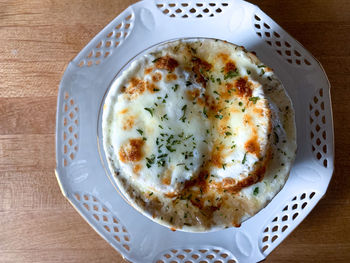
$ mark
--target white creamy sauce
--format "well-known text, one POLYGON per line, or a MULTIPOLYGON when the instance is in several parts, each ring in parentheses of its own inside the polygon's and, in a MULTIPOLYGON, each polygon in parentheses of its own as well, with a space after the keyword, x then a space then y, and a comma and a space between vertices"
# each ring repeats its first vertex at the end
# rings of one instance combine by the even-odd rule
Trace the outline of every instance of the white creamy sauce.
POLYGON ((204 41, 172 42, 135 60, 114 83, 106 99, 103 115, 103 134, 104 146, 111 170, 120 172, 117 178, 118 184, 136 207, 147 214, 153 214, 154 220, 170 226, 195 231, 200 231, 215 226, 225 226, 238 224, 263 207, 280 189, 286 181, 296 150, 294 119, 291 102, 280 83, 272 71, 243 49, 221 41, 203 40, 204 41), (152 202, 160 202, 163 208, 146 212, 148 207, 143 207, 131 197, 130 188, 151 207, 152 202), (204 219, 195 219, 199 209, 208 212, 202 207, 212 207, 213 212, 207 226, 204 219), (257 176, 258 180, 239 188, 240 182, 245 185, 251 176, 257 176), (177 66, 171 68, 171 63, 165 59, 167 55, 177 62, 177 66), (228 215, 230 207, 236 211, 242 209, 237 216, 228 215), (227 212, 223 217, 215 212, 220 209, 227 212), (240 200, 237 204, 231 204, 235 198, 240 200), (186 206, 189 214, 183 212, 186 206), (226 199, 227 192, 232 194, 226 199), (184 213, 181 220, 179 213, 184 213), (165 60, 160 64, 160 58, 165 60), (187 218, 192 220, 186 223, 187 218))

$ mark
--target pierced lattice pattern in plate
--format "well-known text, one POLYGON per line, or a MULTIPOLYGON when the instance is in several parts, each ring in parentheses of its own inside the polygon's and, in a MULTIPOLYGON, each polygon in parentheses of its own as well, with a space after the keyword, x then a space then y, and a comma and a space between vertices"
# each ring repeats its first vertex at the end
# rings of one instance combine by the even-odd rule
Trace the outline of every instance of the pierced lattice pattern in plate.
POLYGON ((111 55, 114 49, 122 44, 129 35, 134 25, 134 14, 130 11, 122 16, 119 20, 117 20, 113 26, 113 30, 106 34, 105 37, 95 44, 95 47, 83 55, 83 58, 78 60, 78 66, 80 67, 96 65, 100 64, 111 55))
POLYGON ((77 201, 81 208, 87 212, 89 219, 92 219, 102 227, 104 233, 112 238, 115 246, 123 248, 126 252, 130 252, 130 235, 125 227, 116 216, 112 214, 108 208, 100 202, 97 198, 90 194, 84 193, 75 193, 74 196, 75 200, 77 201))
POLYGON ((317 93, 313 98, 309 105, 310 115, 310 121, 311 129, 310 136, 312 143, 312 151, 314 155, 318 162, 326 168, 328 167, 327 154, 327 135, 325 127, 327 122, 326 117, 324 92, 322 88, 317 91, 317 93))
POLYGON ((163 14, 173 18, 194 18, 213 17, 223 12, 225 8, 229 6, 229 1, 202 1, 194 3, 183 1, 185 2, 178 2, 172 1, 168 2, 162 1, 156 1, 157 7, 161 10, 163 14))
POLYGON ((63 114, 62 118, 63 124, 62 134, 63 140, 63 166, 69 165, 75 158, 77 154, 78 148, 79 124, 79 108, 75 101, 73 97, 70 96, 68 92, 64 92, 63 110, 63 114))
POLYGON ((297 219, 301 214, 305 212, 304 210, 315 196, 316 192, 310 192, 308 193, 303 193, 293 197, 289 203, 285 205, 280 214, 274 217, 271 223, 266 226, 262 234, 262 237, 260 241, 260 249, 265 255, 269 254, 282 240, 280 239, 289 232, 291 231, 290 227, 294 225, 293 221, 297 219))
POLYGON ((277 53, 284 58, 285 58, 288 63, 301 66, 311 66, 311 63, 301 51, 293 47, 291 43, 286 37, 282 35, 282 33, 272 29, 272 26, 270 25, 261 18, 264 16, 255 14, 254 17, 254 29, 256 33, 260 38, 264 39, 266 43, 276 50, 277 53))
POLYGON ((227 250, 222 248, 216 247, 205 247, 201 248, 178 248, 169 250, 164 252, 154 260, 155 263, 183 263, 181 262, 188 263, 233 263, 237 262, 233 255, 227 250))

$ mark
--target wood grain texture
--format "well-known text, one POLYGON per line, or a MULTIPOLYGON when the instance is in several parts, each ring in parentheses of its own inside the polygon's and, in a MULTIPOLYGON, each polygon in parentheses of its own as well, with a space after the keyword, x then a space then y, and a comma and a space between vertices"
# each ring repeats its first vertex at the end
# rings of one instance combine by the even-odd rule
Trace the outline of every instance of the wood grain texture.
MULTIPOLYGON (((105 25, 136 0, 105 0, 99 1, 89 0, 63 1, 34 0, 30 1, 22 0, 6 1, 0 0, 0 262, 127 262, 99 236, 98 236, 62 196, 54 175, 55 161, 55 150, 54 146, 56 101, 59 82, 68 63, 105 25)), ((336 169, 327 194, 301 225, 267 258, 265 262, 350 262, 350 165, 349 156, 350 142, 349 138, 350 126, 350 0, 285 0, 251 0, 256 4, 309 50, 324 66, 332 86, 331 91, 333 106, 335 138, 336 169)))

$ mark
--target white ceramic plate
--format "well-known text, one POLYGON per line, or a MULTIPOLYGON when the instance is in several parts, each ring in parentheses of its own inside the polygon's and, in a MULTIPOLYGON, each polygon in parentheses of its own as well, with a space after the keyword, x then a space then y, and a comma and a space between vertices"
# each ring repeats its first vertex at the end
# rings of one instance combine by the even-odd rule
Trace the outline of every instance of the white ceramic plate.
POLYGON ((333 127, 329 86, 328 80, 321 66, 312 55, 256 6, 240 0, 223 1, 145 0, 129 7, 108 25, 70 62, 62 79, 59 90, 56 129, 56 174, 63 194, 94 229, 127 259, 134 262, 155 262, 159 263, 182 262, 255 262, 263 260, 307 215, 325 193, 333 172, 333 127), (291 97, 295 108, 298 143, 297 156, 287 183, 270 204, 256 215, 243 223, 240 228, 233 228, 207 233, 188 233, 180 231, 173 232, 142 215, 127 203, 117 191, 116 186, 106 167, 101 145, 100 130, 101 107, 106 92, 117 74, 131 59, 144 50, 163 41, 186 37, 206 37, 223 39, 236 44, 245 46, 249 51, 255 51, 260 59, 273 68, 291 97))

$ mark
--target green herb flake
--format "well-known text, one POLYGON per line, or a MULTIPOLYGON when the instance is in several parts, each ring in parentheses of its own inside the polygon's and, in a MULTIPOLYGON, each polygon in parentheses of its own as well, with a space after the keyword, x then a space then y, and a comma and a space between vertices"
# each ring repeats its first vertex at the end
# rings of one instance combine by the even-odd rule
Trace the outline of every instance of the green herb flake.
POLYGON ((236 77, 240 74, 239 73, 237 69, 234 71, 231 70, 227 72, 224 76, 224 80, 228 80, 227 79, 236 77))
POLYGON ((172 88, 175 93, 178 88, 180 86, 178 84, 174 84, 176 85, 172 87, 172 88))
POLYGON ((186 81, 186 86, 188 86, 192 85, 192 82, 190 81, 186 81))
POLYGON ((227 136, 231 136, 233 134, 230 132, 225 132, 226 137, 227 136))
POLYGON ((151 115, 153 118, 153 113, 154 109, 152 108, 144 108, 144 110, 148 111, 151 115))
POLYGON ((143 131, 141 129, 137 129, 137 132, 141 135, 143 135, 143 131))
POLYGON ((203 109, 203 114, 204 114, 207 119, 208 117, 207 112, 205 106, 203 109))
POLYGON ((247 74, 250 75, 251 73, 251 71, 249 70, 247 70, 247 74))
POLYGON ((254 191, 253 192, 254 196, 257 196, 259 193, 259 187, 255 187, 254 191))
POLYGON ((246 157, 247 153, 245 153, 242 161, 242 164, 245 164, 246 161, 246 157))
POLYGON ((241 101, 237 104, 240 106, 243 106, 243 103, 241 101))
POLYGON ((221 120, 223 117, 223 115, 215 115, 215 118, 217 118, 221 120))
POLYGON ((250 97, 249 100, 250 101, 254 102, 253 103, 253 104, 257 104, 255 103, 261 98, 257 97, 250 97))
POLYGON ((163 119, 168 120, 167 114, 166 114, 161 117, 161 121, 165 120, 163 119))
POLYGON ((215 83, 215 79, 212 74, 211 76, 210 74, 210 79, 212 83, 215 83))
POLYGON ((147 162, 146 165, 149 169, 154 163, 155 159, 155 155, 153 154, 149 157, 147 157, 145 158, 147 162))
POLYGON ((175 149, 170 147, 172 146, 166 146, 166 147, 170 152, 174 152, 177 150, 175 149))
POLYGON ((186 118, 185 116, 187 108, 187 107, 186 103, 181 109, 183 111, 183 115, 182 116, 179 120, 182 120, 180 121, 185 122, 186 118))

